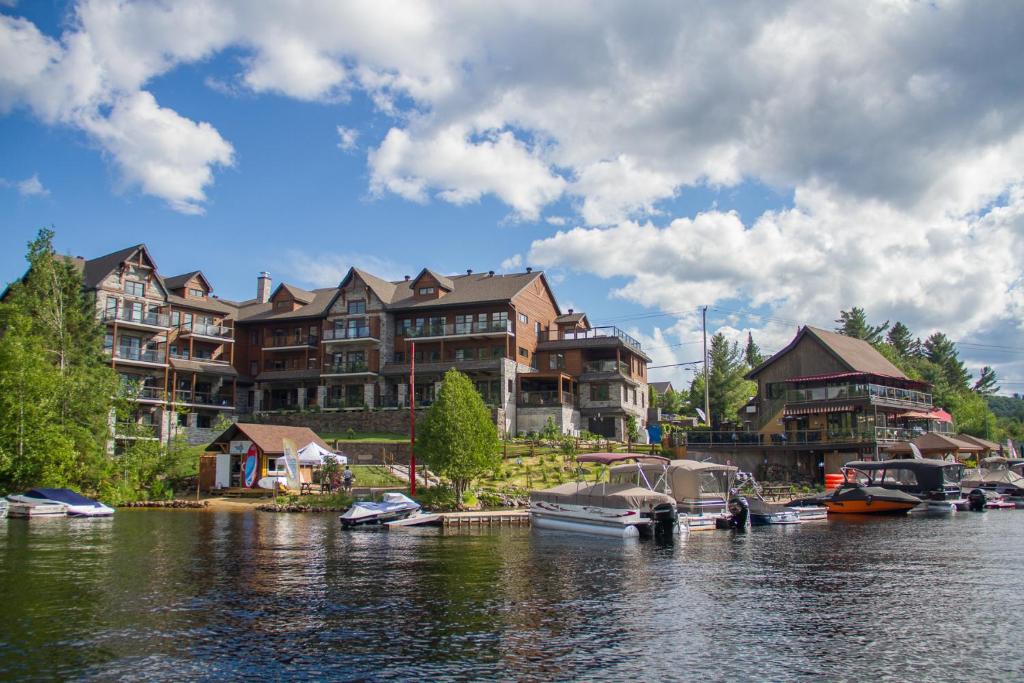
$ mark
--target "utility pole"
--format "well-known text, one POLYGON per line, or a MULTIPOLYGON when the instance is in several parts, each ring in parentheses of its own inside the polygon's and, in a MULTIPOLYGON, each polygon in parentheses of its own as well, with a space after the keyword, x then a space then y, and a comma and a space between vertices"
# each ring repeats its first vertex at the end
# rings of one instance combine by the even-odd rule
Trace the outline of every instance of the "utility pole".
POLYGON ((705 420, 707 427, 711 426, 709 402, 709 381, 708 358, 706 328, 706 316, 707 308, 706 304, 702 309, 702 324, 704 364, 704 392, 705 414, 705 420))
POLYGON ((410 477, 410 495, 416 496, 416 465, 414 448, 415 442, 415 379, 414 375, 415 369, 415 342, 411 340, 409 349, 410 359, 409 394, 410 410, 410 465, 409 469, 410 477))

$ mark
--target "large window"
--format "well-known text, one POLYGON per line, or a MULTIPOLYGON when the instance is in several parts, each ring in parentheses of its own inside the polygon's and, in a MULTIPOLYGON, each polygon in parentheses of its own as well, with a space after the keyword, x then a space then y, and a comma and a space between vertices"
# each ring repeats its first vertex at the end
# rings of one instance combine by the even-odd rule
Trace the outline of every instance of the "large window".
POLYGON ((348 314, 360 315, 366 313, 366 304, 365 300, 352 300, 347 303, 347 310, 348 314))
POLYGON ((473 317, 472 315, 455 315, 455 334, 466 334, 470 333, 472 329, 473 317))
POLYGON ((565 359, 564 354, 558 353, 553 353, 549 355, 549 369, 561 369, 565 367, 565 359))
POLYGON ((126 280, 124 286, 124 291, 129 295, 141 297, 145 295, 145 283, 130 280, 126 280))
POLYGON ((590 384, 590 400, 595 401, 606 401, 610 400, 610 389, 608 384, 590 384))

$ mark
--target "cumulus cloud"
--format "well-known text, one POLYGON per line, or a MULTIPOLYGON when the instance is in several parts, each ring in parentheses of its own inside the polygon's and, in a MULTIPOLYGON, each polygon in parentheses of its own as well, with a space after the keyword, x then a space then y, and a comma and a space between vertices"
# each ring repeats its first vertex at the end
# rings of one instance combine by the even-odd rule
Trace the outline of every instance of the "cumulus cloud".
POLYGON ((500 267, 503 272, 508 272, 515 271, 521 268, 523 263, 522 254, 514 254, 514 255, 505 259, 501 262, 500 267))
POLYGON ((48 196, 51 192, 44 187, 37 174, 33 174, 31 177, 18 181, 10 181, 6 179, 0 178, 0 187, 12 187, 16 189, 20 195, 27 197, 40 196, 48 196))
POLYGON ((288 250, 284 262, 284 273, 287 280, 311 287, 332 287, 338 284, 351 267, 357 267, 387 280, 398 280, 411 270, 390 259, 369 254, 355 252, 351 253, 312 253, 300 250, 288 250))

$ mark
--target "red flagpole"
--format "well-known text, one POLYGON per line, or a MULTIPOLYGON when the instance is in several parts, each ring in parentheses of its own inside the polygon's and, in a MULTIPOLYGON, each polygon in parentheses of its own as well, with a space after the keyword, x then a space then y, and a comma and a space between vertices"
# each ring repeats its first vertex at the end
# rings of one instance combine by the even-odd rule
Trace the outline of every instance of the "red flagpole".
POLYGON ((409 386, 410 418, 410 495, 416 496, 416 466, 414 445, 415 444, 415 343, 413 340, 410 344, 410 371, 409 386))

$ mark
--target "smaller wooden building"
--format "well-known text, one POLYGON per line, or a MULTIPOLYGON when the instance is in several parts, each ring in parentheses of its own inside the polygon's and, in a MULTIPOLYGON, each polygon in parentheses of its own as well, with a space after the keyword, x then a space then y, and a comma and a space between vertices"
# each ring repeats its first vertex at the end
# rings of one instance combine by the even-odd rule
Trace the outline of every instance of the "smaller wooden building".
MULTIPOLYGON (((275 469, 276 460, 284 455, 284 439, 290 439, 298 450, 313 442, 326 449, 328 445, 310 428, 289 426, 237 423, 230 427, 212 442, 202 460, 200 470, 200 489, 207 491, 214 489, 246 487, 243 469, 245 460, 251 452, 257 459, 257 474, 254 481, 273 474, 284 474, 275 469)), ((304 471, 301 476, 305 482, 312 472, 304 471)))

